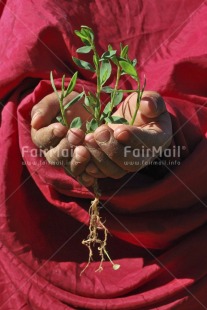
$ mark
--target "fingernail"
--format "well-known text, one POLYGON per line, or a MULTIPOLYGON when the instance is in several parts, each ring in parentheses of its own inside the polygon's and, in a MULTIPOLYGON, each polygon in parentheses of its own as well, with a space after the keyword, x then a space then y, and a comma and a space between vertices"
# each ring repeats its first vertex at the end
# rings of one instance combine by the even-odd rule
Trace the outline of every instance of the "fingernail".
POLYGON ((128 130, 120 130, 118 127, 117 131, 115 128, 114 135, 115 139, 118 139, 119 141, 119 139, 127 141, 130 139, 130 134, 128 130))
POLYGON ((32 117, 32 120, 36 118, 38 116, 42 114, 40 111, 36 111, 32 117))
POLYGON ((152 103, 155 107, 156 111, 157 109, 157 102, 156 98, 148 96, 144 96, 142 99, 142 103, 146 103, 147 104, 152 103))
POLYGON ((101 143, 105 143, 108 142, 110 138, 110 134, 109 130, 104 130, 100 132, 95 135, 96 142, 97 141, 101 143))
POLYGON ((31 124, 33 124, 35 120, 36 119, 42 115, 43 114, 39 111, 35 112, 36 113, 32 116, 31 120, 31 124))

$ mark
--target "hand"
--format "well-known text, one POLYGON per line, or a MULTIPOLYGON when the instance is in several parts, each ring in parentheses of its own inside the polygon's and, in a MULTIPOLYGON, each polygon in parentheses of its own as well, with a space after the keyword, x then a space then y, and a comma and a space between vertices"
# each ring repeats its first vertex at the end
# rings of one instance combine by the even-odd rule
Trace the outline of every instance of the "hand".
MULTIPOLYGON (((42 100, 33 107, 31 114, 32 118, 31 125, 31 137, 36 146, 44 150, 45 157, 49 163, 53 165, 57 164, 59 167, 61 163, 71 175, 70 164, 70 160, 77 176, 84 171, 90 159, 90 153, 85 147, 81 146, 85 135, 84 132, 85 129, 83 125, 83 130, 80 130, 82 134, 81 139, 76 134, 75 145, 79 145, 74 152, 74 148, 67 138, 68 129, 66 127, 55 121, 55 117, 60 113, 59 103, 56 94, 52 93, 43 98, 42 100)), ((88 112, 83 108, 81 100, 73 106, 66 112, 68 123, 70 123, 74 117, 80 116, 83 121, 89 120, 90 116, 88 112)), ((64 99, 64 104, 73 99, 77 94, 76 92, 72 92, 69 96, 64 99)))
MULTIPOLYGON (((73 129, 68 131, 66 127, 57 122, 53 122, 55 117, 59 112, 59 104, 56 95, 53 93, 42 99, 32 110, 32 139, 35 144, 45 150, 45 156, 49 163, 53 164, 63 162, 66 172, 71 174, 86 186, 92 186, 96 178, 112 177, 116 179, 121 177, 127 173, 139 170, 143 167, 142 160, 146 163, 152 158, 135 158, 132 150, 144 147, 161 146, 163 149, 170 144, 172 132, 170 117, 167 111, 163 100, 157 93, 151 92, 145 92, 135 121, 134 126, 124 125, 103 125, 98 128, 94 134, 89 134, 85 137, 84 130, 78 129, 73 129), (101 133, 105 141, 108 134, 110 139, 106 142, 99 141, 101 133), (127 162, 136 162, 136 165, 126 165, 127 162), (124 147, 127 146, 127 155, 125 158, 124 147), (65 157, 60 154, 68 154, 64 151, 68 151, 69 156, 65 157), (74 145, 76 149, 72 155, 74 145)), ((125 118, 130 121, 136 104, 136 94, 131 94, 114 114, 125 118)), ((79 116, 84 120, 89 119, 89 115, 82 106, 81 100, 67 112, 67 118, 69 123, 74 117, 79 116)), ((66 102, 70 101, 77 94, 74 92, 66 98, 66 102)))
MULTIPOLYGON (((79 177, 85 186, 90 186, 93 179, 99 178, 110 177, 116 179, 122 177, 127 173, 137 171, 141 169, 156 157, 156 153, 149 156, 149 153, 143 154, 145 149, 159 148, 160 146, 163 150, 170 145, 172 134, 171 120, 162 97, 157 93, 147 91, 149 92, 144 92, 139 111, 133 126, 125 125, 102 125, 92 134, 85 135, 85 144, 90 152, 92 159, 86 167, 85 171, 79 177), (137 150, 143 150, 140 157, 135 156, 137 150)), ((129 121, 131 120, 136 103, 136 93, 130 95, 114 114, 125 118, 129 121)), ((83 134, 80 130, 77 132, 69 132, 69 139, 75 143, 75 134, 79 136, 80 140, 84 138, 83 134)), ((75 168, 72 164, 72 169, 76 169, 75 168)))

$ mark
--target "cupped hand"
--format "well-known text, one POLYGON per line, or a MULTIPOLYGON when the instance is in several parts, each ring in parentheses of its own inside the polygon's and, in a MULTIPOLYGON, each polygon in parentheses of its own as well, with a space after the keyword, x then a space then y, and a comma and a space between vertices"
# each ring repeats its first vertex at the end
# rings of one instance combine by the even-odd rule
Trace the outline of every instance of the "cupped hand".
MULTIPOLYGON (((93 134, 86 135, 84 142, 91 155, 92 159, 87 165, 84 173, 78 176, 87 187, 87 180, 91 175, 94 179, 99 178, 109 177, 117 179, 129 172, 134 172, 139 170, 150 163, 153 159, 157 157, 155 150, 165 149, 170 145, 172 137, 172 129, 170 116, 166 109, 165 103, 162 97, 157 92, 146 91, 143 95, 139 110, 137 116, 133 125, 118 125, 112 124, 100 126, 93 134)), ((130 121, 132 117, 135 108, 137 95, 133 93, 123 102, 114 114, 130 121)), ((69 133, 69 138, 75 142, 75 131, 69 133)), ((90 178, 90 186, 92 180, 90 178)))
MULTIPOLYGON (((45 157, 50 164, 58 164, 62 163, 67 173, 73 175, 80 182, 86 186, 94 185, 95 179, 109 177, 117 179, 129 172, 138 171, 151 161, 157 155, 147 153, 147 157, 143 150, 154 148, 152 147, 165 149, 171 142, 172 130, 170 117, 166 109, 165 104, 161 96, 154 92, 144 92, 138 113, 133 126, 127 125, 118 125, 112 124, 100 126, 93 134, 89 134, 85 136, 85 129, 69 129, 54 120, 59 112, 59 103, 55 94, 53 93, 42 99, 38 104, 33 107, 31 124, 32 128, 31 135, 34 143, 45 151, 45 157), (142 150, 141 155, 137 157, 138 150, 142 150)), ((136 103, 136 94, 133 93, 122 103, 114 114, 125 118, 129 121, 131 120, 136 103)), ((67 111, 67 117, 69 124, 75 116, 80 116, 84 123, 89 119, 89 115, 83 107, 81 101, 67 111)), ((78 94, 74 92, 66 98, 65 103, 69 101, 78 94)))
MULTIPOLYGON (((83 143, 85 135, 85 129, 84 125, 90 118, 89 113, 83 108, 81 100, 71 107, 66 113, 67 120, 69 124, 75 117, 80 116, 83 122, 83 128, 74 132, 75 138, 75 143, 71 143, 68 138, 68 128, 56 121, 56 117, 60 112, 59 103, 55 93, 51 93, 45 97, 33 107, 31 114, 32 119, 31 122, 31 134, 32 140, 36 146, 44 150, 44 154, 48 162, 52 165, 64 166, 66 172, 76 177, 77 176, 84 173, 85 169, 91 158, 89 151, 85 147, 81 145, 83 143)), ((65 104, 74 98, 78 93, 73 92, 63 100, 65 104)), ((87 175, 85 177, 89 186, 94 183, 94 177, 87 175)))

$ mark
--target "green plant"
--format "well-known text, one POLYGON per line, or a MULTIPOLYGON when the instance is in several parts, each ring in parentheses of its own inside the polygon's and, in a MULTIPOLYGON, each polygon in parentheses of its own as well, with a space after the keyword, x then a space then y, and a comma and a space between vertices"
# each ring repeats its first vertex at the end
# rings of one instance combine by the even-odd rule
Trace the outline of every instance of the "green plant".
MULTIPOLYGON (((138 111, 145 86, 146 81, 144 78, 144 84, 141 89, 139 76, 136 67, 137 59, 131 60, 128 55, 129 46, 120 44, 120 50, 119 55, 115 49, 109 44, 108 49, 100 56, 97 51, 94 38, 94 34, 91 28, 82 25, 80 31, 76 30, 75 33, 83 42, 84 46, 78 48, 76 52, 81 54, 92 53, 92 63, 73 57, 75 64, 81 68, 96 74, 96 93, 88 92, 83 91, 72 100, 63 106, 63 101, 75 88, 78 73, 75 72, 66 89, 65 84, 65 74, 62 78, 62 87, 60 92, 57 91, 54 81, 52 71, 50 77, 52 86, 59 100, 61 115, 57 117, 57 120, 69 128, 81 128, 82 122, 80 117, 75 117, 69 125, 66 118, 66 110, 68 109, 82 98, 84 98, 83 105, 91 117, 89 121, 86 121, 86 133, 94 132, 101 124, 107 124, 111 123, 118 124, 126 124, 133 125, 138 111), (137 94, 136 108, 129 123, 125 118, 112 115, 115 107, 122 101, 124 93, 130 93, 135 91, 137 94), (120 80, 124 74, 136 81, 138 87, 134 90, 124 90, 119 88, 120 80), (116 68, 116 79, 114 87, 108 86, 106 84, 112 74, 112 68, 116 68), (103 92, 109 94, 109 101, 105 106, 103 110, 101 96, 103 92)), ((106 256, 112 264, 114 270, 119 269, 119 265, 113 263, 106 249, 108 231, 101 219, 99 213, 99 203, 100 193, 97 181, 93 187, 95 198, 91 203, 89 210, 90 221, 89 226, 89 234, 87 239, 81 242, 89 248, 89 256, 88 263, 82 272, 88 267, 93 258, 93 253, 92 246, 97 245, 101 259, 98 271, 102 270, 102 264, 106 256), (99 231, 103 231, 103 238, 99 238, 99 231)))

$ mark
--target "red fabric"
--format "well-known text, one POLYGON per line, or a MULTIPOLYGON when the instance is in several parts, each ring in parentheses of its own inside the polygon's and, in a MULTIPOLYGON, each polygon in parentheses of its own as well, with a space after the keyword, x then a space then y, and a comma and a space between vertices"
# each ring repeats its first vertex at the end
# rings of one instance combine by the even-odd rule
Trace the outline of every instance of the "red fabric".
MULTIPOLYGON (((206 139, 207 125, 206 88, 207 74, 207 43, 206 2, 199 0, 149 1, 135 0, 104 1, 94 0, 79 1, 39 0, 34 1, 2 0, 0 4, 0 22, 1 38, 0 61, 1 134, 0 207, 0 310, 35 309, 41 310, 84 309, 155 309, 164 310, 169 309, 190 310, 207 309, 207 253, 206 249, 207 231, 206 191, 207 177, 207 144, 206 139), (32 106, 52 90, 49 81, 49 72, 54 69, 58 78, 65 72, 69 77, 76 68, 70 57, 81 44, 73 33, 74 29, 79 29, 81 24, 91 26, 96 32, 99 52, 103 51, 109 43, 118 49, 120 41, 129 45, 131 56, 139 59, 139 74, 147 76, 147 89, 156 90, 164 97, 173 122, 174 146, 181 146, 181 165, 145 169, 142 173, 130 174, 120 180, 103 180, 101 184, 105 208, 100 211, 112 236, 108 243, 109 252, 114 261, 121 264, 119 271, 113 271, 109 262, 104 262, 104 271, 98 274, 94 272, 99 262, 94 261, 81 277, 80 273, 89 255, 81 242, 87 235, 88 209, 92 196, 91 192, 66 175, 61 169, 48 166, 43 157, 35 157, 35 148, 30 137, 30 113, 32 106)), ((77 89, 94 88, 94 79, 85 71, 80 71, 77 89)), ((125 86, 133 87, 130 81, 125 81, 125 86)))

